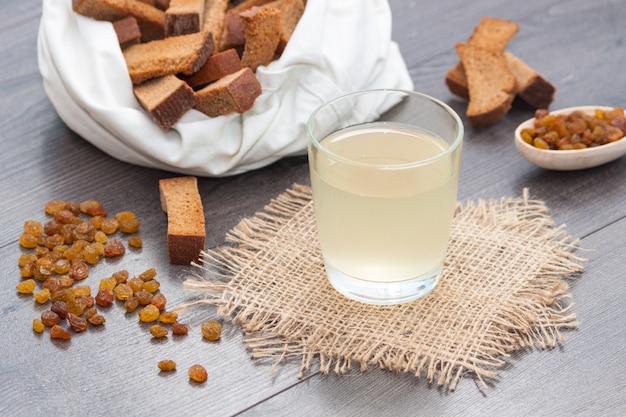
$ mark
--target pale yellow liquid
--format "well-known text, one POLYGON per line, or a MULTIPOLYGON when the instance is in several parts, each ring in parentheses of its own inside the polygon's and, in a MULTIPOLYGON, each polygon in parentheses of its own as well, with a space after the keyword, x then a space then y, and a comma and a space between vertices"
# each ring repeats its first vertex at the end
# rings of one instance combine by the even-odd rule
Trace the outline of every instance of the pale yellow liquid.
POLYGON ((365 164, 357 165, 341 162, 319 150, 312 160, 311 177, 320 243, 326 263, 346 275, 366 281, 387 282, 410 280, 425 276, 440 268, 447 248, 456 196, 459 169, 458 156, 447 155, 420 166, 405 165, 431 158, 442 153, 449 146, 443 140, 429 133, 394 126, 374 124, 367 128, 345 129, 326 138, 321 142, 324 147, 336 154, 365 164))

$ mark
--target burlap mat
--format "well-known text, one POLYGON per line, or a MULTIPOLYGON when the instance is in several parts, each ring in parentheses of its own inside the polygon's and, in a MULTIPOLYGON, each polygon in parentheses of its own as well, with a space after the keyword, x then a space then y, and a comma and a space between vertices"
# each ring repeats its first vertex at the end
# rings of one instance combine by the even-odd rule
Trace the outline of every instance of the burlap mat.
POLYGON ((564 226, 554 228, 546 206, 542 202, 530 199, 526 189, 521 198, 460 203, 455 213, 449 250, 440 282, 432 292, 417 301, 395 306, 374 306, 348 300, 334 290, 326 280, 317 239, 310 190, 307 186, 296 185, 269 203, 263 212, 242 221, 226 236, 230 244, 205 252, 192 277, 185 282, 186 288, 204 291, 207 296, 200 301, 217 305, 219 315, 240 324, 246 335, 245 343, 254 358, 276 358, 277 363, 293 355, 301 360, 300 377, 318 360, 321 371, 342 374, 357 363, 363 371, 373 364, 394 372, 408 372, 453 390, 463 375, 474 376, 484 384, 495 376, 511 352, 524 348, 553 347, 564 341, 561 331, 578 327, 565 278, 582 271, 583 259, 573 255, 577 242, 566 233, 564 226))

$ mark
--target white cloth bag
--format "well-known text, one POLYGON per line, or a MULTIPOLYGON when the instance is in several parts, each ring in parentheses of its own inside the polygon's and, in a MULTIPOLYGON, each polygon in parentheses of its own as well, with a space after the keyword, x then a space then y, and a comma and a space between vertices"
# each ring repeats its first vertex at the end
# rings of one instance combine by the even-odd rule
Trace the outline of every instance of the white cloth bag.
POLYGON ((242 115, 234 114, 211 118, 195 110, 188 111, 169 131, 163 131, 140 105, 133 94, 131 82, 112 25, 76 14, 72 9, 72 0, 44 0, 38 39, 38 59, 46 93, 61 118, 70 129, 111 156, 129 163, 197 176, 221 176, 237 174, 265 166, 283 157, 306 154, 306 122, 313 110, 327 100, 354 90, 377 88, 413 89, 413 84, 397 45, 391 39, 391 14, 387 2, 382 0, 308 0, 305 12, 281 58, 255 71, 263 90, 252 109, 242 115))

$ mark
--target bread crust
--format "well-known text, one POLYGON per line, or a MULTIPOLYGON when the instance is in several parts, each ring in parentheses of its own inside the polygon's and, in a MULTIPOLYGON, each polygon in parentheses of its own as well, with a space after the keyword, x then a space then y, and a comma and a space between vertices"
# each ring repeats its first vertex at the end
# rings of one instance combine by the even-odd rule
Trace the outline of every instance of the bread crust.
POLYGON ((238 71, 242 68, 240 58, 236 50, 232 48, 224 51, 218 52, 210 56, 200 70, 193 74, 184 78, 191 87, 195 89, 201 87, 218 80, 226 75, 234 73, 238 71))
POLYGON ((198 102, 194 108, 211 117, 215 117, 232 113, 243 113, 251 109, 256 99, 262 92, 261 86, 257 78, 249 67, 245 67, 235 73, 230 74, 211 84, 197 91, 198 102))
POLYGON ((142 41, 146 42, 151 40, 162 39, 164 35, 165 12, 149 4, 134 0, 72 0, 73 10, 77 13, 82 15, 91 17, 97 20, 103 20, 112 22, 121 19, 130 15, 136 18, 142 34, 142 41))
POLYGON ((466 114, 473 127, 483 127, 493 123, 505 115, 509 110, 515 96, 515 78, 501 54, 493 51, 467 44, 457 44, 456 48, 466 73, 470 98, 466 114))
POLYGON ((149 80, 141 84, 134 86, 133 91, 139 102, 152 116, 162 129, 167 130, 172 126, 189 110, 196 104, 197 99, 192 89, 183 81, 173 75, 170 75, 149 80))
POLYGON ((171 37, 130 46, 123 51, 124 58, 133 84, 138 84, 151 78, 180 73, 191 74, 199 70, 213 52, 214 48, 212 36, 205 31, 191 34, 171 37))
POLYGON ((167 237, 168 255, 172 264, 189 264, 198 260, 205 245, 206 234, 204 213, 201 199, 197 185, 197 177, 178 177, 159 180, 160 201, 163 211, 167 213, 168 222, 167 237))

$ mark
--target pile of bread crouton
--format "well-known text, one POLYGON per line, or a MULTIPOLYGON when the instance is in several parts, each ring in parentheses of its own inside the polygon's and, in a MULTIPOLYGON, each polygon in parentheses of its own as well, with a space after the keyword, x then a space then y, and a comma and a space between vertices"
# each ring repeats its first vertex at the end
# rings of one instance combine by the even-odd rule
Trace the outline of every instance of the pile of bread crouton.
POLYGON ((473 127, 482 127, 492 124, 508 113, 515 97, 519 97, 535 108, 547 108, 554 98, 556 87, 536 71, 506 49, 508 42, 519 31, 519 25, 512 21, 484 16, 467 41, 456 45, 456 50, 460 58, 459 62, 447 72, 445 82, 451 92, 458 96, 469 100, 466 114, 473 127))
POLYGON ((211 117, 248 111, 261 93, 261 86, 255 75, 257 67, 268 64, 281 55, 304 11, 306 0, 245 0, 237 2, 226 0, 73 0, 73 9, 76 13, 96 19, 112 22, 133 84, 133 91, 139 102, 152 116, 162 129, 168 130, 188 111, 193 108, 211 117))

